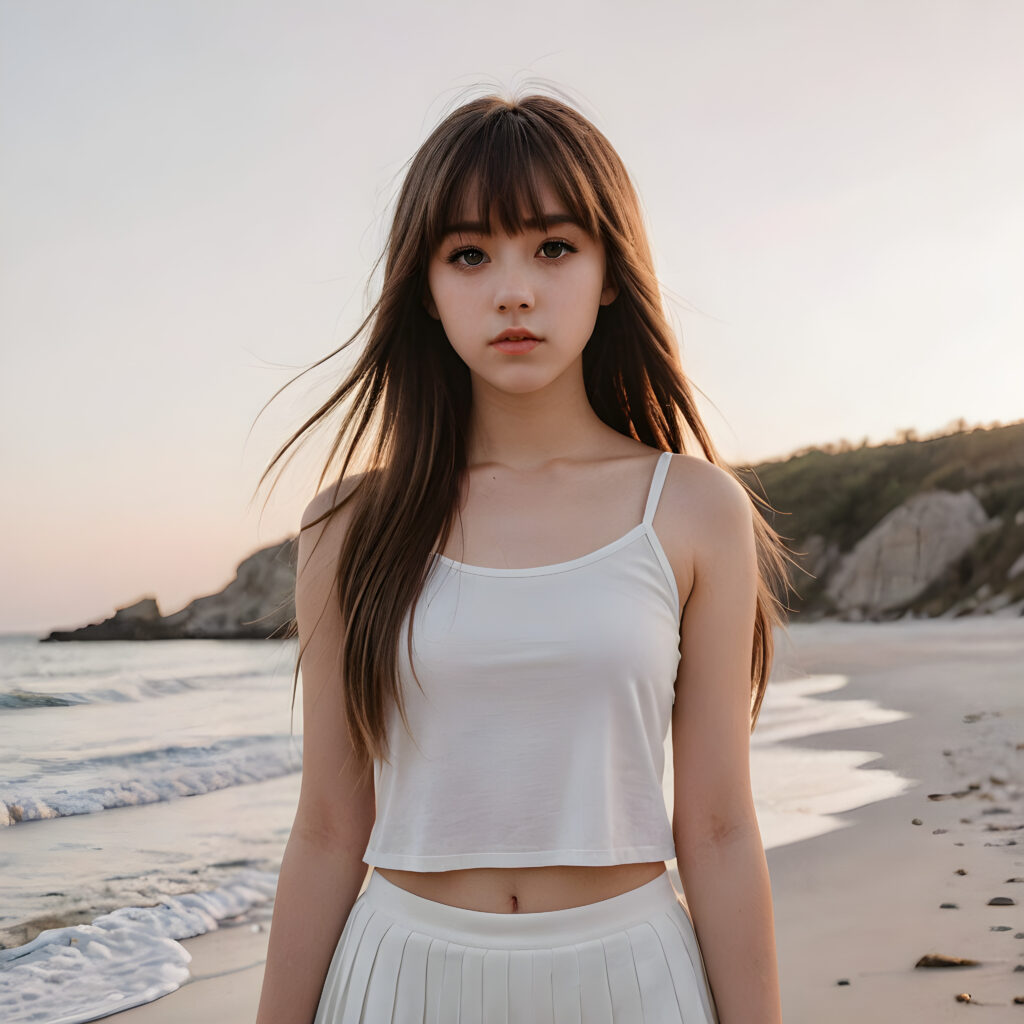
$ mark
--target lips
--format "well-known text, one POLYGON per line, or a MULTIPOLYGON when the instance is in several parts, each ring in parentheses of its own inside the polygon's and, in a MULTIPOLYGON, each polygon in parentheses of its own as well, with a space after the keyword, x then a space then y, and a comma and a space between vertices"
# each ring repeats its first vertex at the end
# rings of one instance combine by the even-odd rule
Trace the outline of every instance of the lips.
POLYGON ((491 341, 491 344, 508 341, 520 341, 525 340, 534 341, 538 341, 542 340, 525 328, 521 327, 512 327, 503 331, 491 341))

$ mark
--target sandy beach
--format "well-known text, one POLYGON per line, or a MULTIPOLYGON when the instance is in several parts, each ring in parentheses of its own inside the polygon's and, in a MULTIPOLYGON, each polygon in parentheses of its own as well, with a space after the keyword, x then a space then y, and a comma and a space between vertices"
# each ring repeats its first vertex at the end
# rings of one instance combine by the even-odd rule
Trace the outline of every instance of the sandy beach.
POLYGON ((847 696, 868 696, 910 713, 909 718, 884 725, 815 735, 795 741, 800 746, 873 748, 884 755, 864 770, 891 768, 920 782, 905 794, 841 814, 847 828, 767 852, 775 902, 777 938, 786 1024, 863 1022, 939 1024, 979 1012, 990 1021, 1017 1020, 1024 1010, 1012 1000, 1024 994, 1024 917, 1019 906, 988 906, 994 896, 1024 901, 1024 885, 1006 881, 1024 875, 1024 818, 1022 690, 1024 679, 1024 621, 1007 619, 971 622, 899 624, 899 644, 886 642, 886 625, 833 624, 793 630, 802 670, 848 673, 847 696), (920 958, 929 952, 979 960, 974 967, 914 968, 920 958), (968 993, 977 1010, 955 998, 968 993))
MULTIPOLYGON (((1024 1018, 1024 1006, 1014 1006, 1014 996, 1024 997, 1024 918, 1018 905, 1024 897, 1024 884, 1006 881, 1024 875, 1024 749, 1021 685, 1024 680, 1024 623, 1019 619, 885 624, 823 623, 791 626, 792 643, 780 645, 772 685, 785 686, 788 678, 826 672, 847 675, 848 684, 819 700, 862 698, 908 713, 902 720, 820 733, 787 742, 821 750, 874 750, 882 755, 861 770, 892 770, 915 781, 908 791, 836 815, 843 826, 824 835, 768 849, 786 1024, 925 1022, 935 1024, 979 1013, 990 1021, 1024 1018), (914 965, 927 953, 980 960, 979 967, 918 968, 914 965), (992 897, 1011 897, 1016 905, 988 906, 992 897), (976 1007, 957 1000, 958 993, 968 993, 976 1007)), ((256 1013, 271 910, 265 905, 240 924, 187 940, 192 978, 178 990, 150 1004, 114 1016, 128 1024, 252 1024, 256 1013)), ((681 889, 674 862, 670 864, 674 884, 681 889)))

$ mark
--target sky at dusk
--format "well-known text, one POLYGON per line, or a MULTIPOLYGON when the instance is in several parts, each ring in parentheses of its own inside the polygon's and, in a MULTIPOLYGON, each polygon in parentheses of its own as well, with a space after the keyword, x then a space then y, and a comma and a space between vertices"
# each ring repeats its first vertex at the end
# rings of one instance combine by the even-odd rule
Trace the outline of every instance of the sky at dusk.
POLYGON ((229 582, 240 559, 293 533, 319 473, 312 455, 287 473, 265 509, 253 489, 270 456, 326 395, 331 377, 310 373, 256 418, 278 387, 350 336, 368 308, 366 289, 406 161, 449 108, 478 94, 549 83, 564 92, 611 139, 638 186, 680 356, 720 452, 734 464, 777 458, 812 444, 887 440, 906 427, 930 434, 962 416, 971 425, 1024 417, 1024 118, 1024 5, 1015 0, 920 0, 610 3, 271 3, 216 0, 0 0, 0 422, 4 500, 0 508, 0 631, 45 631, 96 621, 147 594, 167 613, 229 582))

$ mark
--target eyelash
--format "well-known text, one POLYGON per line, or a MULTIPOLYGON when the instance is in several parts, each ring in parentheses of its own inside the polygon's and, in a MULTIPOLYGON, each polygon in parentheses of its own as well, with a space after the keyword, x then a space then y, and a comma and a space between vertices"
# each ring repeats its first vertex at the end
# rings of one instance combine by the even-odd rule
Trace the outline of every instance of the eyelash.
MULTIPOLYGON (((474 270, 483 264, 471 265, 456 263, 463 254, 474 252, 483 252, 479 247, 467 246, 454 251, 445 258, 445 262, 455 265, 464 270, 474 270)), ((549 239, 542 243, 540 247, 557 244, 562 246, 570 253, 578 253, 578 248, 562 239, 549 239)), ((548 262, 559 262, 564 258, 565 252, 561 256, 549 259, 548 262)))

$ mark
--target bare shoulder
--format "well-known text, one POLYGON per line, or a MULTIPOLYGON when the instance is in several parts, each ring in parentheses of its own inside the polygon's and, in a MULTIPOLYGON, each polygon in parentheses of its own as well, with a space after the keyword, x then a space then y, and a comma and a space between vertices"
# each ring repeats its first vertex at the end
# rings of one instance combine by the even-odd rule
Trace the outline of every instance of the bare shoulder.
POLYGON ((312 568, 334 568, 341 544, 352 517, 355 502, 346 501, 367 478, 368 473, 356 473, 343 478, 339 477, 322 488, 308 503, 301 517, 298 545, 298 570, 300 574, 312 568))
POLYGON ((700 566, 715 563, 723 547, 744 543, 748 536, 752 537, 752 502, 741 482, 727 470, 701 457, 685 454, 672 454, 654 524, 656 531, 676 576, 681 606, 685 604, 700 566))
POLYGON ((304 642, 308 633, 319 624, 321 631, 340 628, 340 622, 330 622, 336 615, 326 610, 337 606, 338 592, 338 562, 344 539, 352 518, 355 502, 346 500, 366 478, 365 473, 337 479, 320 490, 307 505, 302 516, 297 543, 295 593, 296 615, 300 638, 304 642))
POLYGON ((346 500, 368 477, 369 473, 354 473, 343 478, 339 477, 319 490, 307 505, 302 515, 301 526, 303 530, 310 528, 336 509, 339 515, 350 516, 352 506, 343 504, 346 500))

